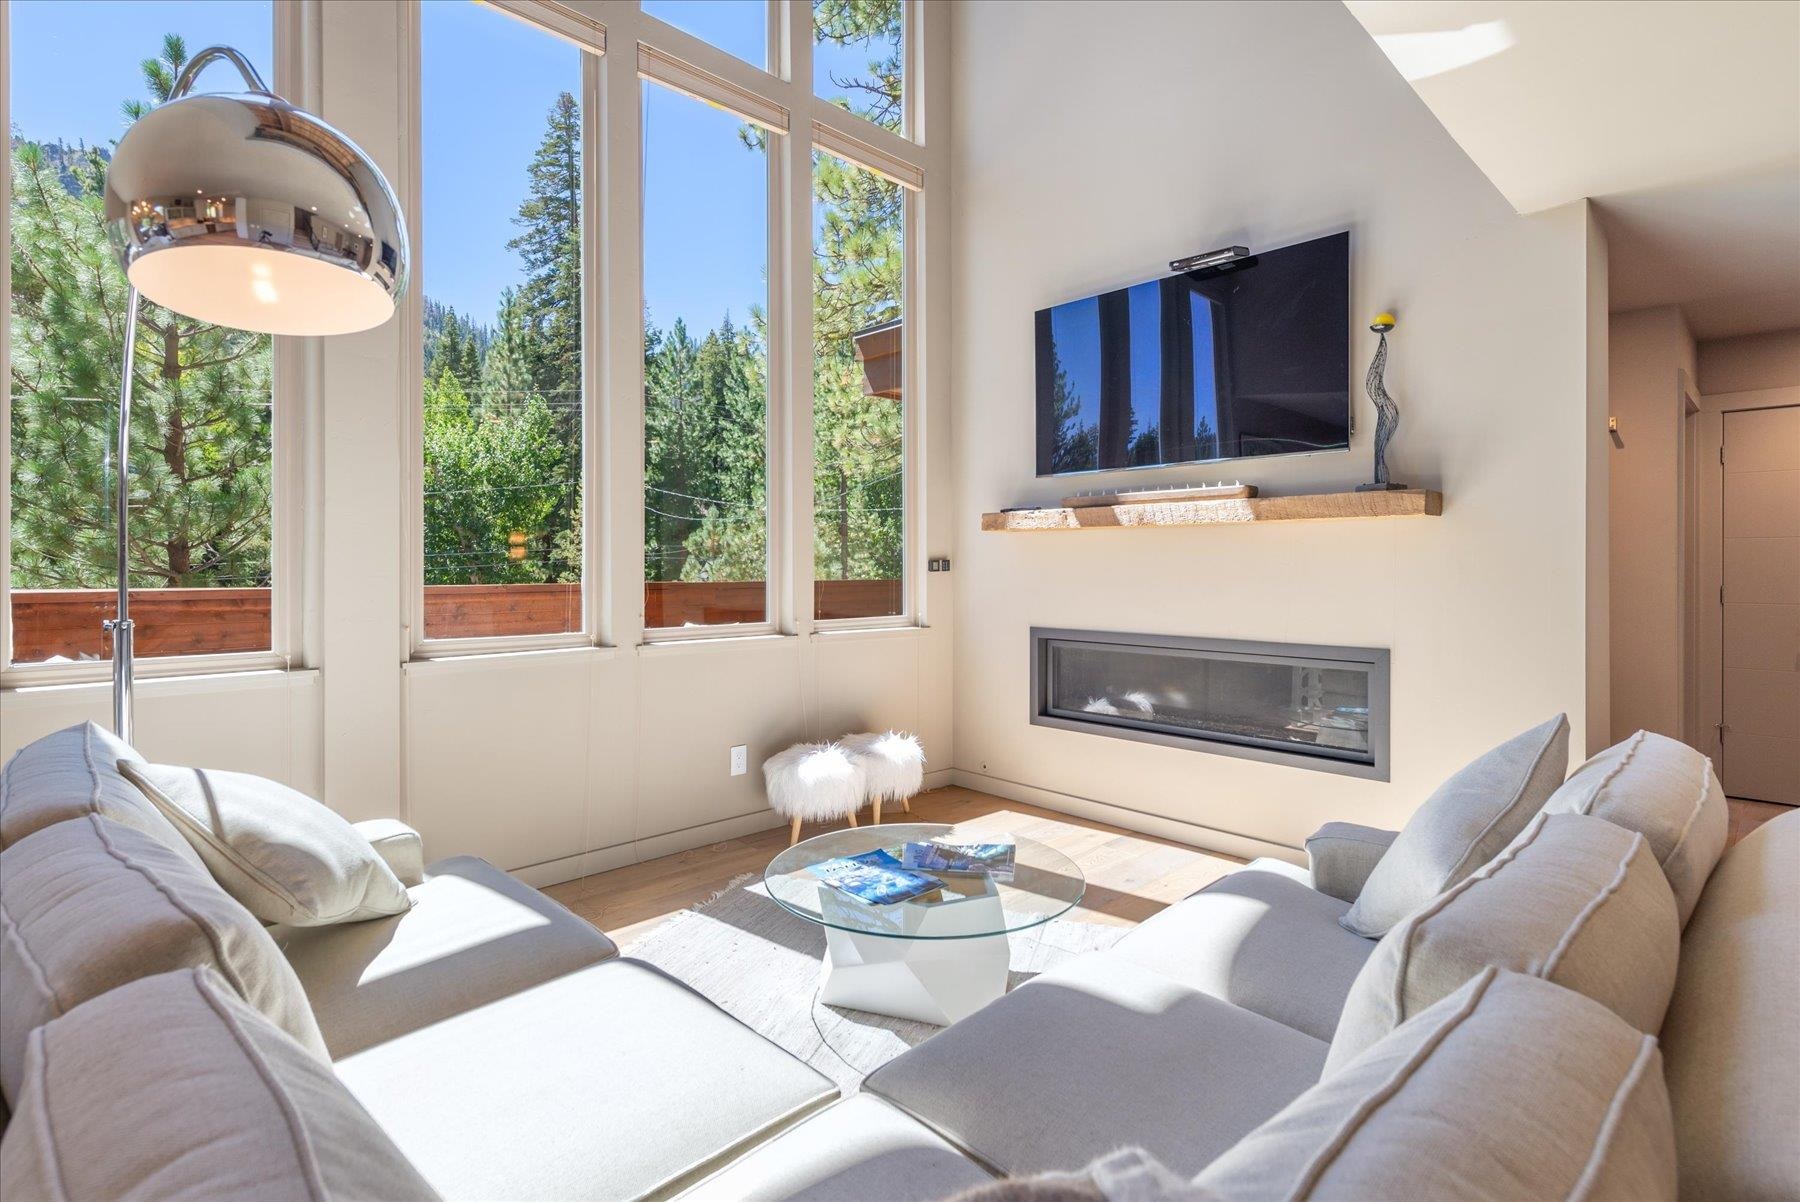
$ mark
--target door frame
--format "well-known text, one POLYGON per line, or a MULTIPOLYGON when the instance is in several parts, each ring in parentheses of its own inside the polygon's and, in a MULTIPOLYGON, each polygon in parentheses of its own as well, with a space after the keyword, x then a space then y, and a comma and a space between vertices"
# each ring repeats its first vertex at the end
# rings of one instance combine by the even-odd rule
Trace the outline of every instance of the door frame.
POLYGON ((1800 386, 1771 389, 1698 396, 1695 419, 1698 478, 1693 494, 1698 555, 1690 557, 1690 613, 1695 637, 1689 642, 1689 709, 1692 719, 1687 742, 1724 768, 1719 729, 1723 721, 1722 538, 1723 482, 1722 462, 1724 413, 1800 405, 1800 386))

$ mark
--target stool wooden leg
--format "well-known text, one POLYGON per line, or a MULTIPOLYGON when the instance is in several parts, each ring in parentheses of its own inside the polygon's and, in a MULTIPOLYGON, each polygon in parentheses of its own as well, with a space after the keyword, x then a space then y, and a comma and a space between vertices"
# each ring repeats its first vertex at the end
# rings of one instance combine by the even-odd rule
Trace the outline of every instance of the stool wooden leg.
POLYGON ((799 840, 802 822, 801 818, 795 817, 792 821, 791 827, 790 846, 796 844, 799 840))
POLYGON ((872 801, 873 825, 880 825, 882 818, 882 801, 879 797, 872 801))
POLYGON ((849 826, 853 828, 857 827, 858 825, 857 817, 855 811, 851 811, 848 817, 849 826))
POLYGON ((905 812, 910 813, 910 798, 901 798, 901 804, 902 808, 905 812))

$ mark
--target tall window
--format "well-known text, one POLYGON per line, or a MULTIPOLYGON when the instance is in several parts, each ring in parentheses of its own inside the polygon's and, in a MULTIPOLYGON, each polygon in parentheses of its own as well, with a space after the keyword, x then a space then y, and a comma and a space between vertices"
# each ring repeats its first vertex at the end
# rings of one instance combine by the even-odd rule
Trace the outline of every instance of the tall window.
MULTIPOLYGON (((236 45, 272 80, 274 13, 268 0, 180 0, 74 4, 18 0, 10 6, 11 206, 10 387, 11 391, 10 544, 11 663, 110 659, 110 638, 101 629, 116 587, 113 456, 127 285, 103 229, 103 187, 112 149, 136 115, 166 99, 189 53, 218 42, 236 45)), ((267 651, 271 647, 272 521, 272 346, 270 338, 208 325, 144 304, 133 358, 131 572, 138 656, 267 651)), ((200 87, 236 86, 207 76, 200 87)))
POLYGON ((565 633, 582 630, 582 255, 580 49, 505 15, 470 3, 430 3, 422 9, 421 284, 424 296, 423 463, 424 635, 430 639, 565 633))
POLYGON ((814 91, 817 96, 878 125, 899 132, 903 130, 903 0, 814 0, 814 91))
POLYGON ((904 480, 904 332, 902 303, 904 210, 901 187, 871 171, 822 152, 814 152, 814 276, 815 614, 822 619, 887 616, 903 614, 904 480))
POLYGON ((722 110, 645 81, 643 88, 644 253, 645 625, 651 629, 763 622, 767 615, 768 526, 767 485, 767 135, 722 110))

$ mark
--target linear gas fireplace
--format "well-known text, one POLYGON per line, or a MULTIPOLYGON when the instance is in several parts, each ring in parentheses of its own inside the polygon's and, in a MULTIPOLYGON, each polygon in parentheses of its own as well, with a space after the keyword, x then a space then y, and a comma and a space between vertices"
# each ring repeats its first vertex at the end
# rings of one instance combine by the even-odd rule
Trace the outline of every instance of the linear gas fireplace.
POLYGON ((1032 628, 1032 722, 1038 725, 1151 742, 1381 780, 1389 779, 1389 651, 1378 649, 1032 628))

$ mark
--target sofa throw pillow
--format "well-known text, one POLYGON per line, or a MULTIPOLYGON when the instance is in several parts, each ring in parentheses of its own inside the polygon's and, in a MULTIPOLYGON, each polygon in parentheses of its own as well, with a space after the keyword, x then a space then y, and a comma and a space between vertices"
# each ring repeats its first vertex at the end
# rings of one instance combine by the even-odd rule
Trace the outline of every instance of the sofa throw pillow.
POLYGON ((0 852, 0 1057, 0 1087, 8 1101, 15 1099, 30 1032, 87 1000, 144 977, 197 966, 213 968, 233 991, 322 1059, 327 1059, 325 1044, 298 978, 267 930, 208 875, 150 837, 94 814, 44 829, 0 852))
POLYGON ((0 776, 0 850, 50 825, 95 813, 155 838, 195 866, 202 865, 197 854, 173 826, 116 767, 121 761, 142 761, 133 747, 91 721, 61 729, 27 744, 10 758, 0 776))
POLYGON ((121 761, 119 769, 183 833, 221 886, 256 916, 271 923, 313 927, 404 913, 411 904, 403 884, 366 838, 340 816, 316 800, 277 782, 242 773, 121 761))
POLYGON ((1676 1198, 1674 1131, 1657 1042, 1595 1002, 1549 982, 1489 967, 1455 992, 1403 1024, 1224 1152, 1194 1179, 1232 1202, 1287 1202, 1302 1199, 1431 1199, 1435 1202, 1501 1202, 1513 1199, 1582 1199, 1586 1202, 1654 1202, 1676 1198))
POLYGON ((1419 807, 1372 870, 1352 907, 1338 920, 1347 929, 1368 938, 1381 938, 1408 914, 1472 873, 1504 848, 1535 815, 1561 783, 1567 768, 1569 725, 1562 714, 1501 744, 1452 775, 1419 807))
POLYGON ((145 978, 86 1003, 32 1034, 23 1090, 0 1154, 0 1173, 12 1198, 62 1202, 84 1199, 257 1199, 261 1202, 347 1202, 370 1199, 410 1202, 438 1197, 331 1071, 240 999, 210 969, 198 968, 145 978))
POLYGON ((1707 757, 1674 739, 1641 730, 1628 739, 1595 755, 1570 776, 1545 806, 1548 811, 1594 815, 1644 835, 1667 876, 1678 904, 1684 928, 1727 842, 1728 812, 1724 791, 1707 757))
POLYGON ((1547 979, 1600 1002, 1640 1031, 1658 1033, 1675 986, 1681 938, 1674 898, 1643 837, 1594 817, 1540 813, 1512 845, 1476 872, 1406 918, 1380 941, 1349 991, 1326 1062, 1325 1075, 1330 1076, 1412 1016, 1445 997, 1490 965, 1547 979))

